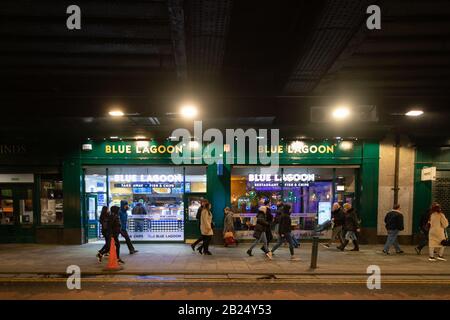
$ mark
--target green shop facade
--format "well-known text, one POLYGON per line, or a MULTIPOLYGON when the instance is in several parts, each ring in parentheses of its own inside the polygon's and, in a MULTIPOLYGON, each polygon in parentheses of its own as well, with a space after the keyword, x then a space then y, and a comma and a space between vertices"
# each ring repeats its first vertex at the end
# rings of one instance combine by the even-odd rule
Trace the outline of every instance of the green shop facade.
POLYGON ((362 222, 362 242, 376 242, 376 234, 378 199, 379 145, 377 141, 329 141, 285 142, 276 150, 258 149, 258 153, 279 153, 279 167, 274 171, 267 171, 259 158, 251 159, 247 156, 243 163, 230 164, 226 152, 222 152, 218 163, 208 164, 203 160, 196 162, 194 153, 190 163, 174 164, 172 154, 182 151, 168 141, 87 141, 81 145, 25 145, 13 143, 2 144, 0 150, 0 242, 22 242, 80 244, 101 239, 98 224, 98 218, 102 207, 128 203, 128 229, 133 241, 154 242, 189 242, 198 236, 197 210, 202 197, 211 202, 217 244, 221 241, 225 206, 233 210, 233 218, 238 237, 250 239, 258 206, 260 202, 268 199, 273 207, 279 201, 291 204, 293 213, 293 229, 299 237, 308 238, 315 225, 329 218, 331 204, 336 201, 351 202, 358 212, 362 222))

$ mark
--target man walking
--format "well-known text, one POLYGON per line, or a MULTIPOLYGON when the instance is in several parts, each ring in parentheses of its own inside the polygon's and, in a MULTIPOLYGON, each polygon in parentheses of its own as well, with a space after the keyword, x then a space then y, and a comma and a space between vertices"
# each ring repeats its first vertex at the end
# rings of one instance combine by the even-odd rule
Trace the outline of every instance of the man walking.
POLYGON ((331 220, 333 224, 332 231, 332 235, 329 242, 323 245, 328 248, 332 245, 336 238, 338 238, 341 246, 343 245, 343 235, 342 235, 344 220, 344 213, 342 208, 339 203, 337 203, 337 202, 333 204, 331 215, 331 220))
POLYGON ((386 214, 385 219, 385 223, 387 231, 387 239, 383 251, 384 254, 388 255, 390 247, 393 246, 398 254, 405 253, 401 249, 398 243, 398 233, 404 229, 404 221, 403 216, 400 211, 400 204, 395 204, 392 210, 386 214))
POLYGON ((345 238, 343 244, 336 248, 342 251, 344 251, 349 242, 352 240, 354 247, 351 251, 359 251, 359 246, 358 239, 356 234, 360 231, 359 221, 358 217, 354 209, 350 203, 346 203, 343 205, 344 217, 344 222, 343 229, 345 234, 345 238))
POLYGON ((129 209, 128 202, 125 200, 121 200, 120 205, 120 209, 119 214, 121 227, 120 232, 120 234, 124 237, 129 250, 130 255, 138 252, 138 250, 135 250, 128 234, 127 229, 127 223, 128 217, 127 210, 129 209))
POLYGON ((287 241, 289 245, 289 249, 291 256, 291 260, 297 260, 294 255, 294 244, 293 239, 291 233, 291 216, 290 218, 291 209, 290 205, 284 205, 282 216, 281 214, 279 222, 279 228, 278 233, 279 231, 278 241, 272 249, 271 252, 272 253, 278 249, 283 243, 283 242, 287 241))
POLYGON ((255 238, 255 241, 247 251, 248 256, 253 256, 252 251, 257 244, 261 242, 263 243, 264 252, 268 259, 272 260, 272 253, 269 251, 267 241, 266 233, 266 229, 268 225, 268 223, 266 219, 266 208, 265 206, 261 206, 257 214, 257 220, 253 237, 255 238))

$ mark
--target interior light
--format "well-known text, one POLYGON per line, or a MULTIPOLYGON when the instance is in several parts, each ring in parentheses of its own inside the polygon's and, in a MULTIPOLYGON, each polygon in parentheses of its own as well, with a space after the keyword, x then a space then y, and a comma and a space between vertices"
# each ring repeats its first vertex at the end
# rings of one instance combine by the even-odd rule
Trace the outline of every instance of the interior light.
POLYGON ((191 104, 186 104, 182 106, 180 110, 180 113, 183 117, 191 119, 196 117, 198 113, 198 111, 195 105, 191 104))
POLYGON ((421 110, 411 110, 409 111, 404 115, 414 117, 421 116, 424 112, 421 110))
POLYGON ((117 136, 111 136, 110 139, 119 139, 119 137, 117 136))
POLYGON ((120 110, 111 110, 110 112, 109 110, 109 115, 113 117, 120 117, 124 116, 124 113, 120 110))
POLYGON ((348 118, 350 115, 350 110, 348 107, 342 106, 343 107, 338 107, 333 110, 332 115, 333 118, 338 120, 342 120, 348 118))

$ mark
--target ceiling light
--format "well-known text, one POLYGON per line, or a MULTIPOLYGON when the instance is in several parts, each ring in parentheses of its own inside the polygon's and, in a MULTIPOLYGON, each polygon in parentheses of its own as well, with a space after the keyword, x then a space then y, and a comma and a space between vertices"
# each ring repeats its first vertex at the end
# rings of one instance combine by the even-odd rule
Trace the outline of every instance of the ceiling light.
POLYGON ((332 113, 332 116, 334 119, 341 120, 348 118, 350 114, 350 109, 347 107, 338 107, 334 109, 332 113))
POLYGON ((191 119, 196 117, 198 113, 198 111, 195 105, 189 104, 185 104, 187 105, 183 105, 180 110, 180 114, 185 118, 187 118, 191 119))
POLYGON ((342 150, 346 150, 344 151, 351 150, 353 147, 353 142, 349 141, 343 141, 339 144, 339 148, 342 150))
POLYGON ((119 137, 117 136, 110 136, 110 139, 119 139, 119 137))
POLYGON ((124 116, 124 113, 120 110, 111 110, 113 111, 109 111, 109 115, 113 117, 120 117, 124 116))
POLYGON ((148 139, 144 136, 138 136, 140 135, 133 137, 137 140, 143 140, 148 139))
POLYGON ((422 115, 424 112, 421 110, 411 110, 409 111, 404 115, 414 117, 422 115))

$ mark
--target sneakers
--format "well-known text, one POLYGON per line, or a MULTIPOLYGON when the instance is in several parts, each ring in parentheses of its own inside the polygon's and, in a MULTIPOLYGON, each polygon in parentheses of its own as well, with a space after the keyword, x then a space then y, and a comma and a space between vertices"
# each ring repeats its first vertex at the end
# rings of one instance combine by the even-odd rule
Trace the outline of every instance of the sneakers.
POLYGON ((98 261, 98 262, 102 262, 102 258, 103 256, 99 251, 96 256, 98 261))
POLYGON ((399 254, 403 254, 404 252, 405 251, 401 250, 395 253, 399 254))
POLYGON ((272 253, 273 252, 269 251, 266 253, 266 257, 270 260, 272 260, 272 253))
POLYGON ((131 255, 136 253, 140 251, 137 250, 134 250, 130 252, 131 255))
POLYGON ((420 247, 415 247, 415 250, 418 256, 419 255, 421 254, 421 249, 418 248, 420 247))
POLYGON ((436 259, 440 261, 446 261, 448 260, 442 257, 443 256, 438 256, 436 259))
POLYGON ((386 255, 389 255, 389 252, 388 251, 382 250, 382 253, 386 255))
POLYGON ((107 257, 109 256, 109 252, 106 253, 102 256, 107 257))
POLYGON ((191 247, 194 252, 195 252, 195 245, 193 244, 192 243, 191 247))
POLYGON ((246 252, 249 256, 253 256, 252 251, 251 250, 247 250, 247 252, 246 252))
POLYGON ((433 257, 429 257, 428 261, 433 262, 437 261, 437 259, 433 257))
POLYGON ((204 255, 212 255, 212 253, 208 251, 206 251, 205 250, 204 255))
POLYGON ((116 261, 121 264, 125 264, 125 262, 123 260, 119 259, 116 261))

